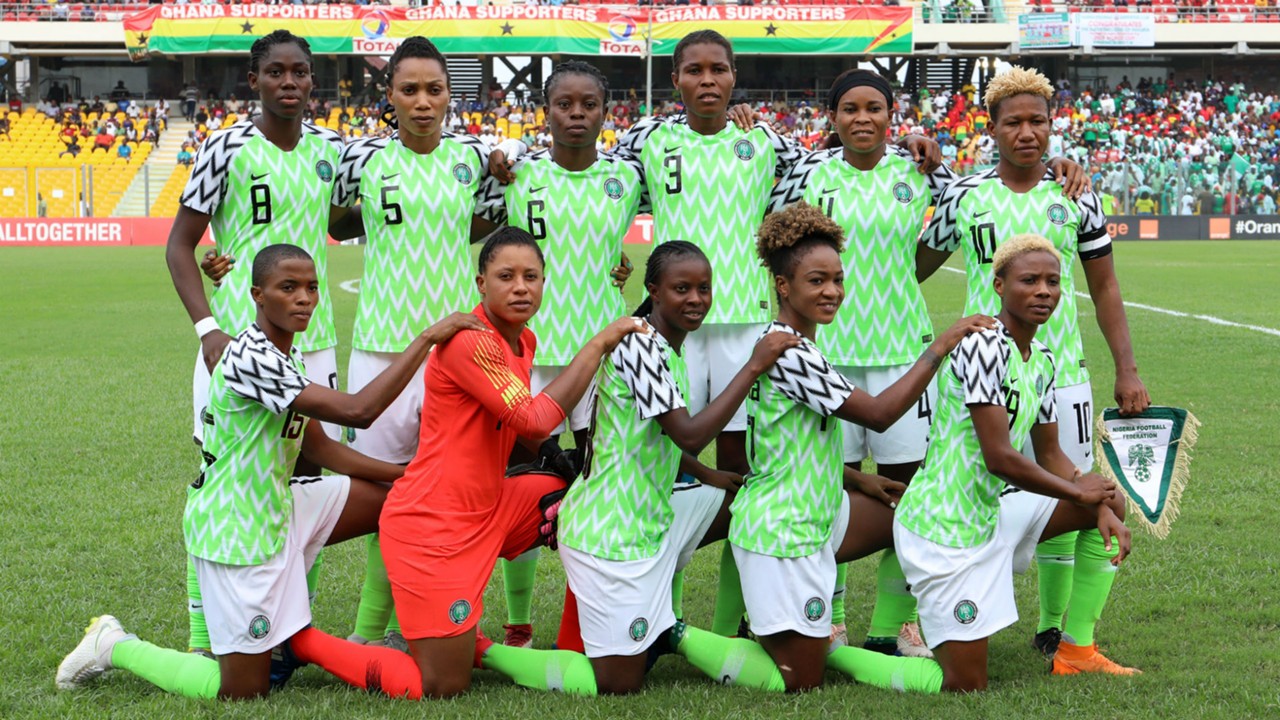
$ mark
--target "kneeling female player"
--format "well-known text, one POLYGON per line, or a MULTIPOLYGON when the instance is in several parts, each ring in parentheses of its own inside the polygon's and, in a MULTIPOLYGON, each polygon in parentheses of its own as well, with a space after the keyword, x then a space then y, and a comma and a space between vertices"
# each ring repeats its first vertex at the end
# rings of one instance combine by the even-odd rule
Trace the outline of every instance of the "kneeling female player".
POLYGON ((756 344, 751 359, 703 411, 692 417, 687 410, 688 372, 682 351, 689 333, 698 329, 712 304, 711 268, 706 256, 695 244, 676 240, 656 247, 647 264, 645 282, 650 298, 636 311, 653 332, 626 336, 597 373, 587 464, 582 478, 571 487, 559 511, 559 549, 569 583, 576 597, 582 638, 601 693, 636 692, 643 683, 647 657, 672 647, 667 632, 677 625, 671 590, 674 574, 687 564, 698 547, 726 537, 731 497, 722 488, 696 483, 674 484, 683 462, 695 477, 709 472, 694 457, 725 427, 759 375, 769 369, 782 351, 799 345, 799 338, 782 332, 769 335, 756 344))
POLYGON ((901 565, 918 603, 921 628, 943 670, 943 690, 974 691, 987 687, 987 638, 1018 620, 1011 573, 1027 568, 1037 543, 1068 532, 1097 527, 1110 551, 1113 539, 1119 542, 1116 565, 1129 553, 1130 537, 1122 522, 1123 504, 1112 483, 1093 473, 1082 475, 1058 444, 1053 359, 1047 347, 1034 339, 1037 329, 1048 321, 1061 298, 1061 256, 1049 241, 1035 234, 1012 238, 997 249, 992 260, 993 286, 1002 303, 997 326, 963 339, 940 376, 937 414, 926 459, 903 498, 895 518, 894 536, 901 565), (1013 448, 1009 438, 1024 438, 1029 431, 1037 458, 1034 462, 1013 448), (1034 493, 1035 502, 1001 499, 1021 491, 1034 493))
POLYGON ((840 418, 878 430, 889 426, 919 399, 944 357, 966 333, 989 326, 993 321, 980 315, 960 320, 932 343, 910 370, 876 397, 854 387, 828 363, 812 341, 819 325, 832 322, 843 299, 842 229, 817 209, 803 201, 765 219, 759 234, 757 251, 774 276, 780 316, 768 329, 802 338, 801 344, 784 352, 772 369, 758 380, 748 399, 750 475, 733 503, 729 539, 740 571, 751 627, 767 654, 746 640, 723 639, 717 652, 686 652, 686 643, 677 647, 694 665, 725 682, 791 692, 820 686, 827 661, 863 683, 917 690, 940 684, 941 674, 932 660, 892 657, 859 648, 842 647, 828 654, 831 619, 829 601, 838 562, 855 559, 891 545, 891 507, 868 495, 844 490, 840 418))
POLYGON ((454 314, 421 333, 396 360, 356 395, 348 395, 309 381, 293 339, 307 328, 318 302, 319 285, 316 265, 305 249, 280 243, 262 248, 253 260, 251 293, 257 308, 256 322, 232 339, 211 372, 209 407, 204 415, 204 470, 188 491, 183 534, 203 591, 206 618, 215 659, 159 648, 126 633, 114 616, 95 617, 79 646, 60 664, 55 682, 62 689, 72 689, 112 668, 124 668, 168 691, 190 697, 237 699, 265 695, 272 683, 271 650, 299 635, 318 636, 339 646, 359 647, 312 629, 306 575, 322 547, 376 531, 388 484, 400 477, 403 467, 369 458, 330 439, 312 418, 350 427, 368 427, 408 383, 432 347, 464 328, 479 330, 486 326, 473 316, 454 314), (341 474, 321 477, 289 477, 298 455, 341 474))

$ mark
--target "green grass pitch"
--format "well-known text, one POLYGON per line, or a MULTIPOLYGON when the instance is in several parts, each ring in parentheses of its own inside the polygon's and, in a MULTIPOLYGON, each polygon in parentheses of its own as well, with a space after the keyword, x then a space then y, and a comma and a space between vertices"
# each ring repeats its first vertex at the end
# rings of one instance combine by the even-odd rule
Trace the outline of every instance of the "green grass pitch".
MULTIPOLYGON (((478 671, 473 691, 461 699, 422 706, 354 692, 316 668, 305 669, 266 706, 253 703, 222 707, 171 697, 124 673, 113 673, 80 693, 55 692, 53 672, 91 616, 109 611, 140 636, 164 646, 186 647, 186 620, 181 516, 185 486, 197 473, 197 455, 190 441, 190 376, 197 345, 168 278, 161 248, 7 248, 0 251, 0 384, 0 616, 4 630, 0 645, 0 718, 132 717, 486 717, 850 717, 1243 718, 1280 715, 1280 639, 1274 535, 1280 449, 1280 336, 1134 308, 1128 314, 1142 375, 1156 402, 1191 408, 1204 424, 1180 518, 1166 542, 1138 534, 1099 631, 1100 644, 1117 660, 1146 670, 1141 678, 1050 678, 1029 644, 1037 613, 1034 571, 1016 581, 1022 620, 991 641, 992 691, 977 697, 912 697, 856 686, 834 672, 823 690, 792 698, 717 686, 677 657, 664 658, 650 676, 648 690, 634 697, 581 699, 518 689, 492 672, 478 671)), ((1268 328, 1280 328, 1280 242, 1119 243, 1115 257, 1126 300, 1268 328)), ((315 613, 316 626, 344 636, 352 628, 365 547, 358 541, 328 551, 315 613)), ((546 552, 539 570, 535 619, 537 646, 550 646, 558 619, 564 581, 558 561, 546 552)), ((686 580, 685 616, 693 625, 709 624, 719 551, 700 552, 686 580)), ((340 282, 360 277, 361 249, 341 246, 332 250, 330 268, 340 338, 350 338, 356 296, 337 289, 340 282)), ((1110 404, 1112 371, 1090 304, 1080 303, 1088 357, 1092 360, 1096 408, 1110 404)), ((851 639, 864 633, 873 598, 874 560, 852 566, 847 601, 851 639)), ((962 276, 942 271, 925 286, 935 323, 941 327, 958 314, 963 297, 962 276)), ((500 575, 489 591, 483 629, 499 636, 505 612, 500 575)), ((632 306, 640 294, 641 261, 626 293, 632 306)))

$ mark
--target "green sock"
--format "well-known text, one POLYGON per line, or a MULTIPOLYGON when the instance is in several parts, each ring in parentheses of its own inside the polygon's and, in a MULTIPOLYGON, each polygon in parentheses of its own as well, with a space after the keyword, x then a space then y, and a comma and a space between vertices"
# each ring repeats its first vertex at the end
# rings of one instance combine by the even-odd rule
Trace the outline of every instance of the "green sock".
POLYGON ((785 682, 773 660, 764 648, 754 641, 738 638, 730 638, 677 623, 673 631, 672 641, 677 652, 697 668, 721 684, 753 688, 777 692, 786 692, 785 682))
POLYGON ((366 540, 366 570, 357 611, 354 634, 366 640, 377 640, 384 637, 393 607, 391 589, 380 550, 380 543, 378 534, 370 534, 366 540))
POLYGON ((1076 564, 1069 605, 1063 630, 1073 644, 1087 646, 1094 644, 1094 631, 1108 598, 1115 579, 1117 567, 1111 564, 1111 559, 1117 555, 1119 550, 1118 543, 1114 543, 1111 551, 1106 550, 1100 533, 1095 529, 1080 531, 1076 546, 1076 564))
POLYGON ((388 621, 386 630, 387 634, 394 632, 402 635, 401 627, 398 620, 398 616, 393 605, 388 621))
POLYGON ((522 554, 513 560, 502 560, 501 564, 508 612, 508 624, 521 625, 531 624, 531 616, 539 550, 535 549, 522 554))
POLYGON ((730 543, 726 540, 723 544, 718 586, 711 631, 718 635, 728 637, 737 636, 740 621, 746 611, 739 573, 732 554, 730 543))
POLYGON ((877 570, 877 593, 867 639, 880 639, 897 640, 902 624, 913 621, 916 616, 916 601, 910 591, 896 554, 891 548, 882 553, 877 570))
POLYGON ((845 595, 847 583, 847 575, 848 563, 839 563, 836 569, 836 581, 831 600, 832 613, 831 618, 833 625, 843 625, 846 619, 845 608, 845 595))
POLYGON ((861 648, 846 646, 833 651, 828 657, 828 665, 850 676, 858 683, 905 692, 915 692, 935 694, 940 692, 943 679, 943 672, 939 664, 931 659, 890 656, 861 648))
POLYGON ((1042 632, 1051 628, 1062 628, 1064 615, 1071 596, 1073 581, 1077 532, 1069 532, 1038 544, 1035 552, 1038 569, 1040 604, 1040 617, 1037 632, 1042 632))
POLYGON ((167 692, 191 698, 208 699, 216 698, 220 687, 220 672, 218 661, 202 656, 161 647, 136 639, 128 639, 117 642, 112 650, 111 663, 113 667, 120 668, 148 681, 167 692))
POLYGON ((188 647, 192 649, 207 649, 211 647, 203 606, 202 596, 192 557, 187 555, 187 580, 189 623, 189 636, 188 647))
POLYGON ((683 571, 678 571, 673 575, 672 590, 672 606, 675 617, 680 621, 683 617, 683 608, 682 604, 684 584, 684 576, 683 571))
POLYGON ((323 548, 317 555, 311 567, 307 573, 306 578, 309 600, 309 604, 313 606, 316 600, 318 592, 318 580, 324 557, 323 548))
POLYGON ((596 681, 590 660, 584 654, 563 650, 540 650, 512 647, 494 643, 485 653, 482 659, 482 668, 498 671, 523 687, 592 696, 597 694, 596 681))

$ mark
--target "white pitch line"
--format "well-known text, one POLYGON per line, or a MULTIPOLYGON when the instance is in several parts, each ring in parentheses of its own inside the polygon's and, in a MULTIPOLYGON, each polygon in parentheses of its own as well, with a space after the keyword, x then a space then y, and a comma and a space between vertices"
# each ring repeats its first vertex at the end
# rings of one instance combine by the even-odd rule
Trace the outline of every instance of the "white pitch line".
MULTIPOLYGON (((1123 301, 1125 306, 1177 317, 1196 319, 1217 325, 1246 329, 1274 336, 1280 337, 1280 329, 1236 322, 1210 315, 1190 313, 1129 301, 1123 301)), ((1077 297, 1093 302, 1091 297, 1088 293, 1074 291, 1077 297)), ((963 270, 947 267, 941 269, 958 274, 966 274, 963 270)))

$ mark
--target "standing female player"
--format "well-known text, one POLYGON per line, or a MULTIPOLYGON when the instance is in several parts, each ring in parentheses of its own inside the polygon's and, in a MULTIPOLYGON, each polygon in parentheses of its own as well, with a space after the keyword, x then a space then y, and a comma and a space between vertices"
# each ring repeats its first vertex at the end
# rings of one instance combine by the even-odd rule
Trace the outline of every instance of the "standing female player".
MULTIPOLYGON (((313 85, 311 52, 307 41, 282 29, 257 39, 251 47, 248 80, 261 101, 261 113, 214 134, 200 147, 167 243, 166 259, 176 290, 194 325, 201 344, 193 374, 193 436, 201 443, 211 370, 232 337, 252 324, 256 313, 250 297, 250 272, 256 252, 273 243, 297 244, 314 258, 320 290, 314 321, 297 339, 312 381, 337 389, 336 339, 327 281, 327 229, 329 199, 343 141, 338 134, 302 121, 313 85), (237 259, 208 302, 193 252, 208 228, 222 255, 237 259)), ((209 643, 195 571, 189 564, 188 577, 191 648, 208 649, 209 643)), ((319 469, 305 464, 297 472, 316 476, 319 469)), ((337 439, 337 426, 326 426, 324 430, 337 439)))
MULTIPOLYGON (((819 329, 816 340, 825 357, 856 387, 878 394, 911 369, 914 361, 933 338, 933 330, 916 275, 918 236, 928 208, 958 176, 944 164, 926 176, 917 171, 909 150, 885 143, 893 101, 892 88, 882 75, 854 68, 835 78, 828 95, 828 110, 839 144, 833 149, 808 155, 788 172, 774 190, 771 207, 774 211, 803 198, 840 224, 849 242, 842 257, 848 294, 834 322, 819 329)), ((857 469, 868 456, 875 458, 877 474, 889 481, 883 485, 899 493, 911 479, 924 456, 936 388, 931 384, 915 408, 882 434, 852 423, 844 423, 844 461, 857 469)), ((882 555, 877 572, 877 598, 865 647, 890 654, 929 657, 915 623, 915 604, 891 549, 882 555)), ((833 640, 843 645, 845 566, 840 566, 833 600, 833 640)), ((1082 167, 1062 158, 1053 162, 1069 192, 1083 192, 1088 184, 1082 167)))
POLYGON ((305 331, 320 297, 317 269, 307 252, 295 245, 279 244, 261 248, 255 255, 251 278, 257 321, 234 338, 213 368, 203 447, 205 469, 188 491, 183 536, 203 587, 212 648, 218 660, 156 647, 125 632, 113 616, 95 617, 79 646, 60 664, 55 681, 60 689, 73 689, 114 667, 128 670, 170 692, 190 697, 236 699, 263 696, 270 690, 271 650, 299 632, 356 648, 312 628, 306 574, 322 547, 375 531, 389 484, 400 476, 403 468, 361 455, 329 438, 309 417, 354 427, 366 427, 386 408, 412 378, 431 347, 464 328, 483 330, 486 326, 473 316, 455 314, 421 333, 389 367, 357 394, 347 395, 308 380, 294 338, 305 331), (344 475, 290 477, 298 455, 344 475))
MULTIPOLYGON (((532 371, 531 392, 538 394, 558 376, 597 331, 624 314, 622 296, 610 275, 623 253, 623 242, 638 210, 643 189, 639 172, 620 158, 597 153, 596 143, 601 131, 607 86, 604 76, 593 66, 577 60, 557 64, 544 86, 548 127, 554 140, 553 147, 520 158, 512 169, 516 180, 504 186, 494 175, 485 180, 482 217, 495 224, 509 223, 530 233, 543 249, 547 265, 542 307, 528 324, 538 338, 538 354, 532 371)), ((502 564, 508 603, 507 645, 526 646, 532 645, 531 607, 538 550, 502 564)), ((586 397, 567 411, 566 425, 574 434, 576 448, 585 447, 591 402, 586 397)))
POLYGON ((854 387, 826 361, 814 343, 818 325, 832 323, 843 300, 842 229, 815 207, 802 202, 767 218, 759 231, 758 254, 774 274, 779 317, 768 329, 804 338, 800 345, 785 352, 768 373, 760 378, 749 396, 751 472, 733 504, 729 540, 739 569, 752 630, 768 654, 747 652, 750 641, 722 639, 721 656, 685 654, 694 664, 715 677, 774 690, 801 690, 820 686, 827 662, 865 684, 935 692, 942 682, 936 663, 922 658, 891 657, 860 648, 840 647, 828 654, 831 623, 828 602, 835 579, 837 561, 846 562, 891 545, 892 508, 867 494, 842 490, 841 478, 853 472, 841 463, 842 427, 832 416, 882 431, 917 403, 944 357, 966 333, 991 325, 991 319, 980 315, 960 320, 933 342, 909 371, 876 397, 854 387), (754 669, 751 678, 730 675, 726 658, 734 652, 754 669))
MULTIPOLYGON (((991 80, 984 100, 991 117, 990 130, 999 148, 1000 161, 992 170, 954 182, 942 195, 918 256, 920 278, 928 278, 958 247, 964 250, 968 288, 966 306, 968 312, 995 312, 1000 304, 993 289, 992 262, 997 247, 1016 234, 1035 233, 1047 238, 1065 259, 1079 256, 1103 336, 1109 346, 1116 371, 1114 397, 1122 414, 1140 413, 1150 405, 1150 397, 1138 374, 1101 201, 1090 191, 1072 203, 1062 198, 1042 160, 1049 144, 1051 84, 1042 74, 1015 67, 991 80)), ((1100 533, 1089 531, 1077 535, 1064 535, 1037 549, 1041 607, 1039 630, 1032 643, 1052 661, 1054 674, 1089 672, 1129 675, 1133 672, 1098 653, 1093 635, 1115 578, 1115 548, 1107 549, 1100 533)), ((1071 262, 1062 267, 1062 309, 1046 322, 1042 341, 1052 350, 1057 365, 1056 406, 1062 408, 1059 443, 1073 463, 1084 472, 1092 468, 1092 390, 1084 357, 1071 262)), ((1029 454, 1033 447, 1021 436, 1015 440, 1029 454)))
POLYGON ((1084 528, 1098 528, 1109 550, 1115 538, 1116 565, 1129 553, 1130 536, 1121 521, 1124 507, 1112 483, 1093 473, 1083 474, 1058 444, 1053 357, 1047 347, 1034 339, 1037 330, 1048 322, 1062 295, 1062 258, 1050 242, 1039 235, 1010 237, 992 255, 993 289, 1001 303, 997 327, 966 337, 951 355, 948 367, 940 374, 937 416, 926 460, 903 497, 894 524, 894 541, 905 573, 919 604, 920 622, 943 670, 943 690, 969 692, 987 688, 987 638, 1018 619, 1011 573, 1027 568, 1037 542, 1084 528), (1037 460, 1028 459, 1010 444, 1030 433, 1037 460))
POLYGON ((696 476, 709 477, 709 470, 696 461, 696 454, 718 434, 759 376, 771 366, 781 352, 800 344, 791 334, 773 333, 757 343, 750 359, 720 396, 694 417, 686 409, 687 369, 681 352, 689 333, 698 329, 712 304, 711 267, 702 251, 691 242, 671 241, 655 248, 646 266, 645 285, 650 297, 637 311, 652 333, 627 335, 598 370, 586 467, 582 478, 571 486, 559 511, 559 550, 577 605, 586 655, 590 657, 599 693, 631 693, 641 688, 651 648, 669 649, 668 631, 677 624, 670 591, 675 573, 690 561, 696 548, 727 536, 731 496, 721 488, 695 483, 674 484, 684 459, 696 476))
POLYGON ((602 358, 627 334, 642 329, 635 319, 618 320, 589 341, 559 377, 537 396, 530 395, 528 382, 537 340, 524 324, 537 312, 542 297, 543 263, 539 247, 526 231, 505 227, 488 238, 479 256, 481 304, 472 312, 493 332, 465 332, 433 351, 426 365, 424 403, 433 410, 422 417, 418 452, 388 497, 381 518, 382 550, 411 656, 388 648, 356 645, 324 636, 300 634, 289 646, 299 661, 316 663, 353 685, 409 698, 454 696, 469 688, 473 663, 505 673, 523 685, 594 694, 596 688, 589 662, 580 654, 564 651, 543 651, 494 645, 478 637, 475 628, 483 612, 482 594, 498 557, 516 557, 540 543, 541 498, 564 488, 564 481, 547 475, 523 475, 504 479, 504 469, 518 436, 538 443, 565 419, 564 409, 579 402, 602 358))

